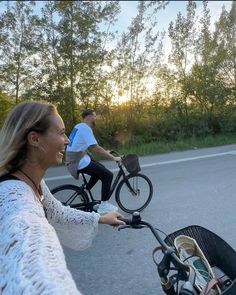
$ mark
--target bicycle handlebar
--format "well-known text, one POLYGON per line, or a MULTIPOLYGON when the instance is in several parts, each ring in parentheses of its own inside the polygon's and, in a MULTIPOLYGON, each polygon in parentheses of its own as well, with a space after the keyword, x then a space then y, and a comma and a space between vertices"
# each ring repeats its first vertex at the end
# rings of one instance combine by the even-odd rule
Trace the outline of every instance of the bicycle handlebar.
MULTIPOLYGON (((111 154, 115 156, 120 157, 121 159, 125 156, 124 155, 120 155, 117 151, 113 150, 111 150, 110 153, 111 154)), ((122 164, 123 166, 122 160, 121 162, 117 162, 119 168, 121 168, 122 164)))
POLYGON ((142 220, 139 212, 134 212, 130 218, 119 217, 119 219, 125 222, 127 224, 124 226, 120 226, 119 229, 126 228, 124 227, 137 228, 147 227, 150 229, 154 236, 161 246, 161 247, 165 257, 165 255, 170 259, 163 259, 163 261, 162 266, 160 262, 160 267, 158 267, 158 270, 160 277, 167 280, 167 276, 169 272, 170 268, 170 262, 172 262, 174 266, 180 270, 181 270, 186 273, 190 271, 190 269, 188 265, 181 261, 177 255, 176 254, 175 249, 167 245, 163 239, 160 236, 157 231, 151 224, 147 222, 142 220))
POLYGON ((113 150, 109 151, 110 153, 110 154, 116 155, 115 156, 121 157, 121 156, 117 151, 113 150))

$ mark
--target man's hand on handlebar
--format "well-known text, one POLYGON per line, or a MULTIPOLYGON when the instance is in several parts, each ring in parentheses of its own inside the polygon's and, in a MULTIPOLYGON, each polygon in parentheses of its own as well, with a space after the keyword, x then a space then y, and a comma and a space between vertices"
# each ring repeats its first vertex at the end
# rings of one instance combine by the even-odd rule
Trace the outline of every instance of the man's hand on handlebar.
POLYGON ((122 158, 120 157, 116 157, 112 158, 115 159, 113 160, 119 163, 123 162, 122 161, 122 158))
POLYGON ((107 152, 109 152, 112 156, 114 161, 115 161, 120 164, 122 163, 122 159, 121 155, 117 152, 113 150, 109 151, 108 149, 107 152))

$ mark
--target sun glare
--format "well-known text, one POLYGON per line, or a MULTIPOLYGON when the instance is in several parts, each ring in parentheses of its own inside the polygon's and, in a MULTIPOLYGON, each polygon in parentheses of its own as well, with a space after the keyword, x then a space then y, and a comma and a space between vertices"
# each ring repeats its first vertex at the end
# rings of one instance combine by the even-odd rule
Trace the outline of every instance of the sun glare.
MULTIPOLYGON (((121 104, 129 101, 130 99, 131 101, 130 89, 128 88, 123 88, 125 89, 114 87, 114 100, 113 98, 114 103, 116 103, 121 104)), ((155 82, 154 78, 150 79, 147 81, 143 82, 144 87, 145 85, 146 91, 146 96, 151 96, 155 89, 156 82, 155 82)))

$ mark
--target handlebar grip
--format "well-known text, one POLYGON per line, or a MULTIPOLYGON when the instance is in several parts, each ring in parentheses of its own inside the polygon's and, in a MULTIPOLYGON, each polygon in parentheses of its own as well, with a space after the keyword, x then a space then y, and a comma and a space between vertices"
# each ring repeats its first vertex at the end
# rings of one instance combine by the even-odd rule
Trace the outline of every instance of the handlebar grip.
POLYGON ((141 217, 139 212, 135 212, 131 215, 133 216, 129 218, 121 217, 117 217, 121 220, 126 223, 126 225, 136 226, 141 224, 141 217))
POLYGON ((119 216, 119 217, 116 218, 124 222, 125 222, 126 225, 130 225, 132 222, 133 221, 129 218, 127 218, 119 216))

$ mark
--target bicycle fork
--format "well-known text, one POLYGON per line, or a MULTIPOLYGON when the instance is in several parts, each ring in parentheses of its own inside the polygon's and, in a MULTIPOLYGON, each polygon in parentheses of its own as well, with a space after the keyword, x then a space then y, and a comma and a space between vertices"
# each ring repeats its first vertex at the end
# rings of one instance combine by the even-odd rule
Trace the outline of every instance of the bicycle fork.
POLYGON ((131 193, 136 196, 139 192, 139 189, 137 189, 135 190, 131 185, 128 179, 126 178, 125 177, 125 182, 131 193))
POLYGON ((173 248, 170 247, 165 254, 162 260, 158 266, 158 272, 161 279, 161 284, 162 288, 167 295, 177 295, 175 294, 184 295, 197 295, 197 293, 193 285, 194 285, 195 277, 195 273, 191 267, 189 269, 189 273, 187 277, 186 271, 181 271, 180 273, 176 274, 185 281, 178 292, 178 290, 175 291, 174 285, 175 283, 175 276, 168 277, 168 274, 171 269, 175 269, 176 271, 176 268, 172 268, 170 267, 171 261, 171 254, 175 252, 173 248), (175 292, 177 291, 178 293, 175 292))

